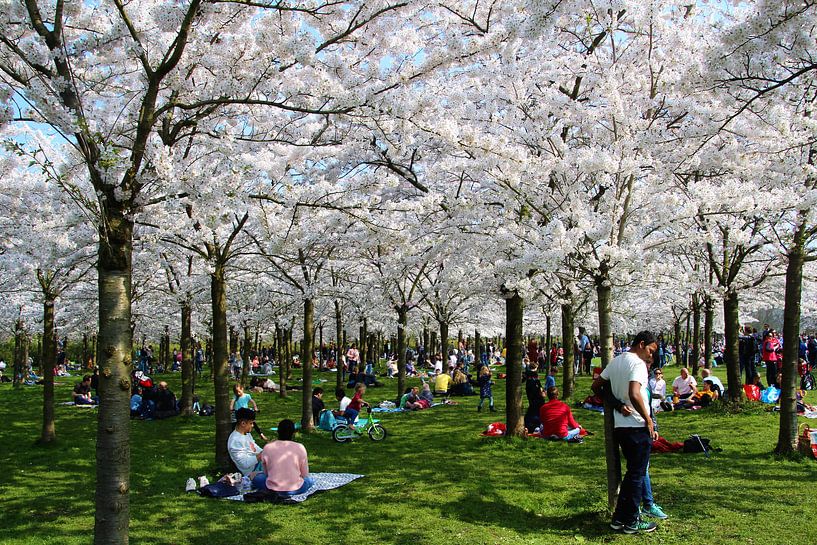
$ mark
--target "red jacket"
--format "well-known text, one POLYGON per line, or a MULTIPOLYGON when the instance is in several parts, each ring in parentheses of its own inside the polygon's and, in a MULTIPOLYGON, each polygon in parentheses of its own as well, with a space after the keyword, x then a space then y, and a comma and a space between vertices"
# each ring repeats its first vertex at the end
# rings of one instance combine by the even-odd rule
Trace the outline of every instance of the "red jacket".
POLYGON ((546 436, 555 435, 559 437, 566 437, 569 429, 574 429, 579 427, 572 414, 571 410, 567 404, 557 399, 546 402, 540 409, 539 415, 542 426, 541 435, 546 436))

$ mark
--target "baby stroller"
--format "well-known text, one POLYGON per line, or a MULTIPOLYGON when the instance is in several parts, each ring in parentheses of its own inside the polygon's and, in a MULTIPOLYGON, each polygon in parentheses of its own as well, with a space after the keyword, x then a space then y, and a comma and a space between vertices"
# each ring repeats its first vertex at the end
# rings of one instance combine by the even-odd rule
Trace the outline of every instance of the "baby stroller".
POLYGON ((808 362, 804 362, 799 365, 799 373, 801 377, 800 388, 803 390, 814 390, 817 385, 815 382, 815 378, 811 371, 811 366, 808 362))

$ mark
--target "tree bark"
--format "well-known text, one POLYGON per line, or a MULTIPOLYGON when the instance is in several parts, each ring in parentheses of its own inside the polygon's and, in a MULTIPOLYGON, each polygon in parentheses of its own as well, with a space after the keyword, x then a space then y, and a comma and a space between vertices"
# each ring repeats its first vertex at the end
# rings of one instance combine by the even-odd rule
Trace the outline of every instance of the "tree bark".
POLYGON ((691 370, 693 376, 697 375, 700 357, 700 330, 701 326, 700 321, 700 309, 701 305, 697 294, 693 294, 693 319, 692 344, 691 359, 692 357, 691 370))
POLYGON ((474 346, 473 350, 474 356, 474 361, 477 365, 481 360, 481 356, 482 352, 481 347, 481 336, 479 330, 475 330, 474 339, 474 346))
POLYGON ((242 364, 241 383, 244 388, 247 388, 248 382, 249 372, 251 365, 250 355, 251 351, 251 330, 249 325, 245 323, 243 330, 244 336, 242 350, 243 348, 242 364))
POLYGON ((100 371, 98 390, 99 400, 96 446, 96 473, 94 541, 96 545, 128 543, 130 454, 129 442, 132 347, 131 312, 132 290, 132 247, 133 225, 124 215, 117 212, 112 203, 106 214, 105 232, 101 233, 98 251, 98 364, 100 371))
POLYGON ((315 430, 313 422, 312 405, 311 401, 312 397, 312 355, 314 351, 314 301, 310 298, 306 298, 304 302, 303 342, 301 344, 301 353, 303 377, 302 404, 301 431, 305 433, 309 433, 315 430))
MULTIPOLYGON (((598 303, 599 337, 602 369, 606 367, 612 360, 613 352, 611 327, 612 321, 611 288, 607 273, 603 270, 603 274, 596 278, 596 288, 598 303)), ((613 512, 617 503, 619 486, 621 481, 621 467, 618 446, 614 437, 614 430, 613 407, 605 403, 604 425, 605 433, 605 452, 607 475, 608 509, 613 512)))
POLYGON ((522 363, 524 344, 523 334, 524 302, 518 292, 514 291, 511 297, 506 299, 506 332, 507 342, 506 365, 506 437, 524 437, 525 433, 522 403, 522 363))
POLYGON ((711 367, 712 361, 713 335, 714 307, 714 303, 711 297, 705 296, 703 300, 704 308, 704 366, 707 370, 711 367))
POLYGON ((562 325, 561 329, 563 352, 563 374, 562 397, 563 400, 572 398, 575 386, 574 367, 573 363, 574 359, 574 348, 572 340, 574 328, 574 318, 572 305, 568 304, 561 304, 561 313, 562 325))
POLYGON ((675 357, 677 362, 679 366, 684 366, 681 362, 681 326, 680 322, 677 318, 674 323, 674 347, 675 357))
POLYGON ((180 404, 180 414, 186 416, 192 415, 194 379, 192 335, 192 308, 189 300, 185 300, 181 306, 181 324, 180 347, 182 354, 182 367, 181 372, 182 388, 180 404))
POLYGON ((397 399, 400 399, 404 392, 406 384, 406 353, 407 349, 406 342, 406 334, 408 323, 408 309, 407 305, 403 304, 396 308, 398 316, 397 346, 398 368, 397 399))
POLYGON ((447 365, 448 353, 448 346, 449 326, 448 322, 440 321, 439 323, 440 335, 440 339, 441 353, 443 357, 444 361, 444 372, 447 365))
POLYGON ((24 370, 26 367, 28 355, 26 347, 27 343, 27 337, 23 320, 20 318, 15 323, 15 340, 13 366, 13 386, 16 388, 21 386, 24 380, 24 370))
POLYGON ((342 361, 343 347, 342 343, 343 331, 342 316, 340 303, 337 299, 334 302, 336 329, 336 348, 335 352, 336 366, 337 371, 336 376, 336 388, 343 388, 343 374, 342 361))
POLYGON ((785 340, 783 350, 782 384, 780 400, 780 422, 777 445, 774 451, 778 454, 786 454, 794 452, 797 448, 798 418, 796 408, 796 395, 798 374, 799 344, 799 332, 801 316, 801 305, 803 270, 805 257, 806 232, 806 212, 800 212, 793 242, 787 256, 783 334, 785 340))
POLYGON ((278 362, 279 372, 279 397, 283 398, 287 397, 286 384, 286 377, 285 375, 286 371, 284 363, 285 357, 284 343, 285 331, 276 324, 275 327, 276 341, 277 345, 276 352, 276 357, 278 362))
POLYGON ((552 341, 551 324, 551 315, 547 313, 546 318, 546 333, 544 351, 546 363, 546 368, 550 368, 550 357, 549 357, 551 346, 552 341))
POLYGON ((55 313, 53 296, 46 295, 43 305, 43 327, 42 348, 43 354, 41 362, 44 383, 43 396, 43 425, 39 443, 48 444, 56 441, 54 410, 54 366, 56 362, 55 313))
POLYGON ((213 335, 213 363, 216 431, 215 436, 215 461, 217 469, 221 472, 229 472, 231 468, 231 461, 227 448, 228 437, 232 430, 229 405, 228 348, 226 283, 224 265, 218 262, 211 276, 211 292, 213 335))
POLYGON ((739 361, 738 331, 739 327, 739 302, 737 293, 729 289, 724 296, 724 330, 725 336, 724 359, 727 369, 727 387, 730 402, 734 404, 740 404, 745 395, 742 386, 739 361))

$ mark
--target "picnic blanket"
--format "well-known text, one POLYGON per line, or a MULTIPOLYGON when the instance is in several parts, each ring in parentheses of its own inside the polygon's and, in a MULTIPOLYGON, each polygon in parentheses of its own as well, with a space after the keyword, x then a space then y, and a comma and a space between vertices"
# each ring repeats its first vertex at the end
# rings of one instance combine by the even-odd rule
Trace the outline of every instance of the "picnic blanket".
POLYGON ((262 491, 250 492, 246 494, 227 497, 228 500, 249 502, 265 502, 289 504, 300 503, 304 501, 312 495, 319 492, 336 489, 364 476, 360 474, 336 473, 311 473, 310 475, 314 480, 314 484, 304 493, 292 496, 279 496, 277 493, 269 491, 262 491))
POLYGON ((95 404, 80 404, 78 405, 72 401, 68 401, 70 402, 61 402, 56 405, 69 406, 83 408, 95 408, 99 406, 95 404))
MULTIPOLYGON (((412 412, 417 412, 409 410, 398 408, 390 408, 374 407, 371 412, 391 413, 412 412)), ((431 408, 441 406, 448 405, 448 403, 437 402, 439 403, 433 403, 428 407, 431 408)))

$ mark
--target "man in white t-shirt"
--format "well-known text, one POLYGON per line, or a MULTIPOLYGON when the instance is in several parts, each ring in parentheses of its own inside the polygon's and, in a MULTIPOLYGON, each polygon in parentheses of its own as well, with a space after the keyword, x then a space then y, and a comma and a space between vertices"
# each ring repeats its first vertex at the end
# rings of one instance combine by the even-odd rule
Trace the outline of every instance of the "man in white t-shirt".
POLYGON ((648 365, 658 347, 655 336, 647 330, 637 334, 631 345, 630 350, 619 355, 607 366, 593 383, 592 388, 596 395, 601 395, 606 388, 618 401, 631 409, 626 415, 619 411, 614 411, 614 438, 627 462, 627 470, 622 480, 611 528, 631 534, 656 530, 656 523, 640 521, 640 506, 642 501, 643 483, 648 467, 652 442, 657 436, 650 414, 648 403, 648 365))
POLYGON ((695 378, 690 375, 687 368, 680 368, 680 375, 673 382, 673 394, 681 399, 685 399, 691 396, 695 392, 697 385, 695 378))

